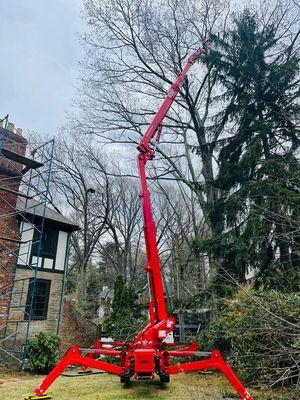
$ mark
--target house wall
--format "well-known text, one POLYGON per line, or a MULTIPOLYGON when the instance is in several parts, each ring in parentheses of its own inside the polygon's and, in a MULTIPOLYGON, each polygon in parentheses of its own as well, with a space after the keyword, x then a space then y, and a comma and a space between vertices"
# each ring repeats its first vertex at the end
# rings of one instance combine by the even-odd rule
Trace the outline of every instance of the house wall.
MULTIPOLYGON (((68 243, 68 237, 69 233, 59 229, 58 237, 58 241, 56 253, 54 260, 50 258, 44 257, 39 257, 38 267, 40 268, 43 264, 43 270, 54 270, 63 272, 65 267, 65 263, 68 243)), ((25 222, 22 230, 21 241, 25 243, 20 246, 17 264, 22 267, 29 266, 30 264, 31 247, 34 233, 34 225, 30 223, 25 222)), ((37 257, 32 257, 32 263, 34 263, 34 268, 37 261, 37 257)))
MULTIPOLYGON (((38 268, 37 273, 37 279, 45 279, 51 282, 47 315, 47 319, 33 320, 30 321, 29 337, 32 337, 41 331, 49 333, 58 333, 59 324, 61 317, 61 307, 64 285, 64 271, 66 264, 66 259, 69 233, 59 229, 56 254, 54 260, 47 258, 40 257, 39 262, 40 266, 43 258, 43 268, 38 268), (49 269, 46 267, 50 265, 49 269)), ((16 342, 16 348, 20 348, 25 341, 27 324, 25 318, 25 308, 29 287, 29 280, 35 276, 34 270, 30 269, 31 250, 34 233, 34 225, 28 222, 25 222, 22 230, 21 241, 24 242, 20 247, 17 262, 17 266, 11 300, 9 322, 7 326, 6 336, 13 335, 13 333, 19 330, 16 342)), ((32 257, 32 262, 35 262, 36 257, 32 257)))
MULTIPOLYGON (((13 294, 11 302, 10 322, 7 329, 7 336, 11 333, 15 332, 17 327, 21 330, 17 336, 17 346, 20 346, 24 343, 26 331, 26 325, 24 318, 25 310, 24 306, 26 303, 28 291, 29 279, 34 277, 34 270, 18 268, 16 272, 14 288, 13 294), (20 321, 18 322, 12 323, 12 321, 20 321), (18 308, 21 304, 23 307, 18 308)), ((31 320, 29 333, 31 337, 40 332, 57 333, 62 292, 64 275, 60 273, 42 271, 38 271, 37 279, 43 279, 50 280, 51 283, 48 308, 47 319, 43 320, 31 320)))

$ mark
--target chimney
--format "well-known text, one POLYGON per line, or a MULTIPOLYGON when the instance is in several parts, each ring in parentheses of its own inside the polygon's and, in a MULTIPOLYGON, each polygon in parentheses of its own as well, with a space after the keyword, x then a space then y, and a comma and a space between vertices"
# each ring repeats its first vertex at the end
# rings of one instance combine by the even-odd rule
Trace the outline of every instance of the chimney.
POLYGON ((14 279, 13 270, 16 260, 16 256, 20 238, 18 221, 16 212, 17 194, 21 182, 23 165, 12 159, 15 152, 24 157, 26 152, 27 141, 22 135, 22 129, 19 128, 15 129, 14 124, 8 122, 6 131, 1 123, 0 127, 0 144, 4 137, 3 153, 0 157, 0 326, 1 324, 1 315, 4 320, 6 314, 9 301, 9 292, 14 279))
MULTIPOLYGON (((8 123, 6 131, 3 127, 0 127, 0 143, 3 136, 5 137, 4 146, 3 144, 4 149, 9 150, 22 156, 25 156, 26 151, 27 141, 22 135, 22 129, 19 128, 15 129, 13 123, 8 123)), ((22 165, 5 157, 0 157, 0 173, 5 175, 15 177, 21 173, 22 169, 22 165)), ((14 180, 16 181, 16 177, 14 180)))

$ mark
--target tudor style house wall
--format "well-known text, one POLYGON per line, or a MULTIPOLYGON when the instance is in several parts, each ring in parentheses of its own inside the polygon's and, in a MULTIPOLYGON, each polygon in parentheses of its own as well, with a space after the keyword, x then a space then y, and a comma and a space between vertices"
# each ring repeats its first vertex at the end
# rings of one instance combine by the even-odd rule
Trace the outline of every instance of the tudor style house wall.
MULTIPOLYGON (((65 274, 68 256, 68 249, 70 233, 78 227, 62 216, 49 208, 46 208, 44 227, 44 233, 37 268, 37 279, 35 285, 35 292, 33 302, 33 307, 31 312, 30 333, 30 337, 41 331, 51 333, 58 333, 60 325, 62 301, 64 292, 65 274)), ((15 308, 10 311, 10 319, 17 321, 23 320, 29 317, 31 293, 34 285, 35 268, 30 268, 36 265, 38 252, 37 245, 35 239, 36 233, 35 224, 39 225, 39 220, 37 216, 39 210, 37 206, 35 212, 34 223, 25 222, 21 239, 22 244, 19 249, 13 294, 11 300, 11 304, 26 304, 26 307, 15 308)), ((17 204, 17 208, 20 212, 24 212, 22 208, 24 201, 19 198, 17 204)), ((16 327, 10 324, 8 332, 16 327)), ((31 217, 29 213, 26 220, 30 221, 31 217)), ((22 340, 23 335, 19 335, 18 340, 22 340)))

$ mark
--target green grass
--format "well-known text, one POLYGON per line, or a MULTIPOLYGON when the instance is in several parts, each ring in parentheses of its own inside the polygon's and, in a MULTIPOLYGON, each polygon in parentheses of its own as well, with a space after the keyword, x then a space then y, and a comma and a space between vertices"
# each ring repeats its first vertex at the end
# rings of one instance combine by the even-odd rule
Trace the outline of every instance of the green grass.
MULTIPOLYGON (((149 383, 143 382, 133 382, 129 388, 123 389, 119 382, 118 377, 105 374, 100 374, 81 377, 61 377, 56 380, 49 390, 55 400, 124 400, 145 399, 158 400, 162 399, 167 400, 223 400, 222 392, 227 391, 234 394, 233 389, 222 376, 212 374, 202 375, 193 374, 185 375, 179 375, 171 377, 171 381, 165 389, 160 389, 159 385, 154 381, 149 383)), ((21 400, 24 394, 33 393, 33 388, 41 382, 42 376, 10 374, 3 377, 4 383, 0 385, 0 400, 21 400)), ((291 400, 299 398, 291 392, 268 392, 264 390, 262 391, 250 391, 255 400, 291 400)), ((239 398, 235 396, 231 398, 239 398)))

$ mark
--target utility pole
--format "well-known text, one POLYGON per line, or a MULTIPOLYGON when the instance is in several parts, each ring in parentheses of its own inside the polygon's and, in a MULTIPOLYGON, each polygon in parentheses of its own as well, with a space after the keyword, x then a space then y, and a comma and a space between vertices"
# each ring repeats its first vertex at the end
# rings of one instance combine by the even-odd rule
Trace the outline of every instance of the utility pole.
POLYGON ((181 268, 181 264, 179 248, 179 235, 177 234, 175 234, 174 239, 174 245, 175 257, 175 261, 176 281, 176 294, 177 300, 180 300, 181 284, 180 286, 181 276, 180 270, 181 268))

